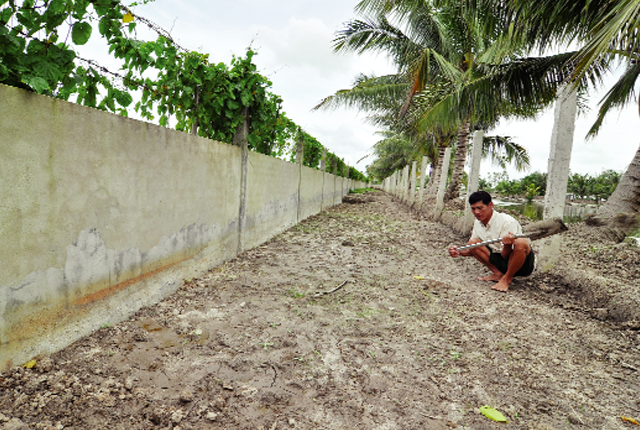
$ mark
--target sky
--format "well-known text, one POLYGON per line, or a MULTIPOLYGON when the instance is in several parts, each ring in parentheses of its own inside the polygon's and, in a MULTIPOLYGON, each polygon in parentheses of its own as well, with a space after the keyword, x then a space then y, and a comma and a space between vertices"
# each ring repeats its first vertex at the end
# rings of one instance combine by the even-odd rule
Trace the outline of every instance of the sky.
MULTIPOLYGON (((243 56, 250 45, 259 54, 253 59, 260 73, 268 77, 273 83, 271 91, 283 98, 283 109, 292 120, 347 163, 364 172, 373 157, 366 157, 380 138, 374 127, 366 123, 364 114, 348 109, 311 111, 319 101, 341 89, 350 88, 358 73, 382 75, 395 71, 384 56, 335 53, 332 48, 332 41, 345 22, 357 17, 353 10, 358 0, 156 0, 150 4, 137 6, 134 12, 152 21, 169 32, 177 43, 187 49, 208 53, 210 61, 230 63, 232 56, 243 56)), ((579 117, 576 123, 571 164, 571 172, 596 175, 605 169, 624 170, 635 154, 640 143, 640 121, 637 104, 633 104, 621 111, 610 114, 597 138, 585 141, 586 132, 595 119, 596 105, 603 92, 590 98, 591 112, 579 117)), ((488 131, 487 135, 510 136, 529 151, 531 166, 529 172, 506 171, 510 178, 515 179, 535 171, 546 172, 553 118, 553 107, 534 120, 502 122, 496 129, 488 131)), ((82 50, 89 57, 108 64, 108 56, 93 41, 82 50)), ((481 178, 490 173, 503 171, 487 161, 481 165, 481 178)), ((140 30, 140 38, 149 37, 140 30)))

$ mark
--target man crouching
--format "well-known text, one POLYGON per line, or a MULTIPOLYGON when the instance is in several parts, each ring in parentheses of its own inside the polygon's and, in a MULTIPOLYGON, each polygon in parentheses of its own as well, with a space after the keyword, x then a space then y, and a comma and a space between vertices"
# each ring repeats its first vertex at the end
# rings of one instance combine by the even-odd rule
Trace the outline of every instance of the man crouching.
POLYGON ((500 237, 503 241, 460 251, 454 246, 449 248, 450 257, 467 256, 473 256, 491 271, 491 275, 477 278, 484 281, 498 281, 491 288, 503 292, 507 291, 514 276, 528 276, 533 272, 535 265, 535 257, 528 238, 515 238, 514 235, 522 233, 522 227, 516 219, 509 215, 495 211, 491 196, 486 191, 476 191, 469 196, 469 203, 473 213, 476 218, 471 237, 467 244, 471 245, 500 237))

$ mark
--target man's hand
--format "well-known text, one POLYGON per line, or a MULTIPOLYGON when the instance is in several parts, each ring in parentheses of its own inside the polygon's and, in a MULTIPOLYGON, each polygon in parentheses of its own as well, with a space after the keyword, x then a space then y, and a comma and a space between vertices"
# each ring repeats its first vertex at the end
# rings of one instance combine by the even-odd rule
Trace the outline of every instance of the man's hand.
POLYGON ((460 252, 458 250, 457 246, 451 246, 448 248, 449 254, 450 256, 454 258, 458 257, 460 256, 460 252))
POLYGON ((501 239, 503 245, 512 245, 514 244, 516 239, 514 235, 510 232, 503 237, 501 239))

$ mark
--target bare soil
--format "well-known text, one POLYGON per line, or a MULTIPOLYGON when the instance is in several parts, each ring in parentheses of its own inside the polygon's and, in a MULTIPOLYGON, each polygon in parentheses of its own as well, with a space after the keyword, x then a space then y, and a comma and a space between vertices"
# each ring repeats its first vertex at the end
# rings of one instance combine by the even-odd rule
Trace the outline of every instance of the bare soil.
MULTIPOLYGON (((105 327, 52 356, 39 358, 32 369, 18 367, 0 375, 0 429, 409 429, 629 429, 637 426, 621 417, 640 418, 640 323, 613 318, 606 297, 585 299, 582 288, 569 283, 557 272, 535 273, 529 278, 515 281, 507 294, 491 291, 489 283, 475 280, 484 271, 470 259, 449 259, 446 245, 466 242, 464 237, 405 208, 382 191, 358 197, 310 218, 263 245, 249 251, 197 279, 187 280, 176 294, 121 323, 105 327), (478 408, 487 405, 501 411, 510 424, 496 423, 483 416, 478 408)), ((582 225, 567 233, 565 265, 592 271, 618 285, 637 289, 639 249, 595 239, 582 225)))

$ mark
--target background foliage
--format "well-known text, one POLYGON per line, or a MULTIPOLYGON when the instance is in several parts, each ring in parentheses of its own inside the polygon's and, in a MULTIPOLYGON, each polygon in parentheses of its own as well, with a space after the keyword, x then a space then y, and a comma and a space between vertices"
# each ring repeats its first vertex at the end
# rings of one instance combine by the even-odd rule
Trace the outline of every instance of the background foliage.
MULTIPOLYGON (((492 191, 502 196, 523 196, 530 200, 536 197, 545 195, 546 189, 547 173, 535 172, 520 179, 514 180, 509 180, 507 173, 493 173, 487 178, 480 179, 480 188, 488 191, 492 191)), ((603 199, 609 198, 616 188, 621 178, 621 173, 613 170, 605 170, 595 177, 588 174, 580 174, 576 173, 569 176, 567 191, 573 194, 574 200, 589 200, 598 203, 603 199)))

